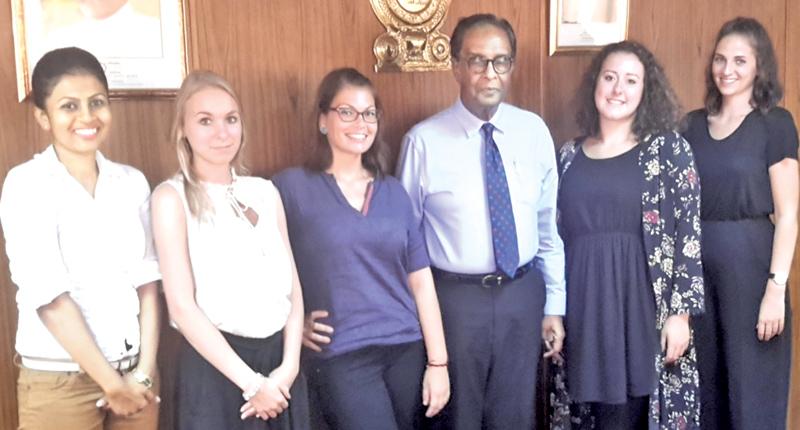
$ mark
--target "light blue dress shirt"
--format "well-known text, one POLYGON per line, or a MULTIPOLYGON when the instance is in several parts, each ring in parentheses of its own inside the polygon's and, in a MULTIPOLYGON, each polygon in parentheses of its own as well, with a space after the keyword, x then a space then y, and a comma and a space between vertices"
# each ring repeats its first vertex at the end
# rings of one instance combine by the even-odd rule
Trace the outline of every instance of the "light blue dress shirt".
MULTIPOLYGON (((416 125, 405 136, 398 164, 398 177, 410 195, 415 213, 422 221, 432 266, 451 272, 467 274, 490 273, 496 271, 483 172, 481 127, 485 122, 468 111, 459 99, 453 106, 416 125)), ((566 305, 563 244, 556 227, 556 205, 558 178, 553 141, 544 121, 536 114, 502 103, 490 121, 496 128, 494 136, 505 166, 516 225, 521 266, 533 259, 536 267, 543 273, 547 289, 545 315, 564 315, 566 305)))

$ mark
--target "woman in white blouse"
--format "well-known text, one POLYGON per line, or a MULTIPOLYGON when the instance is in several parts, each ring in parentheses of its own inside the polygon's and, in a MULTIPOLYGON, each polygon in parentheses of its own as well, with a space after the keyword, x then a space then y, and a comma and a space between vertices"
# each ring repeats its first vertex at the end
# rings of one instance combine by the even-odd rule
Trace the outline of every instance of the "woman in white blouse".
POLYGON ((156 429, 158 419, 157 392, 155 386, 159 320, 157 284, 160 275, 152 244, 149 219, 149 185, 140 171, 105 159, 98 149, 109 137, 112 116, 109 107, 107 81, 101 65, 92 54, 74 47, 47 52, 38 62, 32 76, 34 115, 41 128, 50 134, 51 145, 29 161, 12 169, 5 179, 0 204, 0 219, 4 231, 12 281, 18 286, 17 301, 19 315, 16 346, 20 367, 18 383, 19 429, 156 429))
POLYGON ((159 256, 170 317, 185 338, 178 365, 178 428, 195 430, 242 429, 308 429, 308 410, 305 381, 298 372, 303 320, 302 296, 288 240, 283 206, 277 191, 270 181, 242 175, 242 149, 244 145, 244 125, 237 96, 228 82, 211 72, 193 72, 185 79, 177 96, 173 138, 177 148, 180 171, 154 191, 152 202, 155 241, 159 256))

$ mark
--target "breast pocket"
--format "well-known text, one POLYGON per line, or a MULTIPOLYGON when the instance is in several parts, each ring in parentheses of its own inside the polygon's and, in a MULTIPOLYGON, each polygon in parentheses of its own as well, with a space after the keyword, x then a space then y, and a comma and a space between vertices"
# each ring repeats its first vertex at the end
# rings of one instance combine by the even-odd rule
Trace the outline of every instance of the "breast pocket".
POLYGON ((426 191, 425 202, 426 209, 433 210, 439 213, 456 213, 462 210, 481 210, 486 200, 480 197, 484 195, 483 171, 479 169, 441 172, 431 179, 426 191))
POLYGON ((534 206, 538 201, 541 194, 544 178, 545 171, 543 167, 535 163, 525 162, 519 158, 511 159, 511 166, 506 168, 510 192, 512 197, 512 201, 519 201, 525 204, 534 206))

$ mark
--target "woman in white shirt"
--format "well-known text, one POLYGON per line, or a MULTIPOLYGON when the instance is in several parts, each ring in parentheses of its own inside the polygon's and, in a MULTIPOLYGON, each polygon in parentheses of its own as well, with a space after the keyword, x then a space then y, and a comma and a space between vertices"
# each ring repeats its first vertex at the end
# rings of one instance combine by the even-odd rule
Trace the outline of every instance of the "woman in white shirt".
POLYGON ((20 367, 18 386, 19 425, 21 429, 47 429, 58 423, 59 429, 156 429, 158 420, 157 391, 154 386, 159 325, 157 281, 160 277, 151 238, 149 216, 149 185, 140 171, 105 159, 98 149, 109 138, 112 116, 109 107, 107 81, 100 63, 89 53, 77 48, 63 48, 46 53, 38 62, 32 76, 34 115, 41 128, 50 134, 52 144, 29 161, 13 168, 6 177, 0 201, 0 218, 4 232, 12 280, 18 286, 17 301, 19 315, 16 346, 20 367))
POLYGON ((279 195, 270 181, 243 175, 242 150, 245 141, 239 101, 230 84, 221 77, 210 72, 193 72, 185 80, 177 96, 173 138, 177 146, 180 171, 154 191, 152 203, 155 241, 159 256, 170 317, 185 338, 178 365, 178 428, 195 430, 240 429, 308 429, 308 408, 305 381, 299 371, 303 318, 302 296, 287 236, 285 216, 279 195))

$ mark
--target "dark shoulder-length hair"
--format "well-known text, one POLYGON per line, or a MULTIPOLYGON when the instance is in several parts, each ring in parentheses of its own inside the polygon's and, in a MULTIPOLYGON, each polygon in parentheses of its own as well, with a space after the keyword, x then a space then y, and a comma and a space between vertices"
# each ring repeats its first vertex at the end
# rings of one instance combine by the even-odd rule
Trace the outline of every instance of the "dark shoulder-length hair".
POLYGON ((756 73, 750 103, 752 107, 760 110, 765 113, 777 105, 783 95, 783 90, 778 77, 778 67, 772 42, 766 30, 759 21, 753 18, 745 17, 737 17, 723 24, 715 40, 714 47, 707 65, 706 74, 706 87, 705 106, 707 111, 712 114, 718 113, 721 108, 722 96, 715 82, 712 72, 712 66, 718 43, 725 37, 732 34, 740 35, 748 39, 755 53, 756 59, 756 73))
POLYGON ((340 91, 346 87, 366 88, 370 91, 375 101, 375 107, 379 114, 375 139, 371 147, 362 156, 362 166, 376 176, 386 175, 387 170, 387 147, 382 138, 382 104, 374 86, 368 78, 354 68, 340 68, 329 72, 320 83, 317 93, 313 122, 316 132, 315 141, 310 155, 304 166, 313 171, 322 172, 331 166, 333 154, 326 135, 322 133, 318 126, 320 115, 327 115, 332 107, 331 104, 340 91))
POLYGON ((583 78, 576 97, 578 108, 576 115, 576 121, 582 133, 588 136, 596 136, 599 132, 599 115, 594 98, 594 94, 603 63, 612 54, 621 52, 635 55, 644 66, 644 85, 642 98, 636 112, 632 130, 636 138, 640 141, 649 134, 671 131, 677 128, 680 115, 680 108, 677 97, 669 82, 663 69, 654 56, 645 46, 637 42, 627 40, 605 46, 593 59, 583 78))

